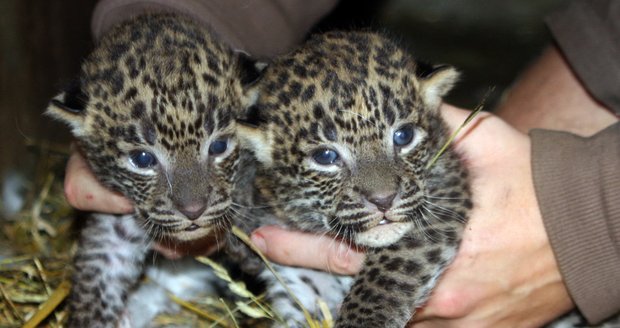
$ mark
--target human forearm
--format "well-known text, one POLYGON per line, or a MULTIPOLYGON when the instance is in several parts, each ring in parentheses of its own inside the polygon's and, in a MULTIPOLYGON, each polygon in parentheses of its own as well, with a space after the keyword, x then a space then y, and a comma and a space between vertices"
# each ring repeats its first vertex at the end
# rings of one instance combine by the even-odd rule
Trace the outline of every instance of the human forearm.
POLYGON ((526 133, 530 130, 536 128, 565 131, 584 136, 592 135, 619 120, 612 111, 593 98, 586 90, 579 79, 571 69, 566 60, 554 45, 546 50, 534 64, 524 72, 513 88, 508 91, 505 99, 496 110, 496 114, 522 132, 526 133))
POLYGON ((313 1, 295 0, 257 0, 253 1, 237 0, 180 0, 176 1, 160 0, 101 0, 98 5, 93 15, 92 28, 96 40, 113 25, 130 17, 146 12, 160 11, 175 12, 187 15, 197 21, 209 26, 234 48, 248 52, 253 56, 261 58, 270 57, 286 52, 302 40, 308 31, 319 19, 333 8, 337 0, 318 0, 313 1))
POLYGON ((619 3, 607 0, 575 1, 565 8, 549 17, 548 22, 556 42, 521 78, 498 109, 498 114, 523 131, 539 128, 564 132, 538 131, 532 133, 533 152, 532 161, 537 196, 547 231, 566 283, 575 302, 590 322, 594 323, 619 310, 617 281, 620 264, 616 255, 619 250, 620 230, 620 182, 617 174, 620 163, 620 126, 618 122, 620 111, 620 100, 617 87, 620 83, 620 65, 616 57, 620 47, 616 41, 620 34, 620 29, 617 23, 620 12, 619 3), (592 137, 581 138, 575 135, 592 137))

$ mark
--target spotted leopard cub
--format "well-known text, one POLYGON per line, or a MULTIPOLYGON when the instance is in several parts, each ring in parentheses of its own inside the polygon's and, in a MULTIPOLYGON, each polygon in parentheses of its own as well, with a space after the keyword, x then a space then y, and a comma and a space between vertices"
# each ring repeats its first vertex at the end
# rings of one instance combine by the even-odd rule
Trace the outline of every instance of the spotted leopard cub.
POLYGON ((238 180, 239 156, 235 135, 235 117, 244 107, 244 101, 249 98, 244 88, 257 76, 248 62, 219 41, 210 31, 184 18, 170 14, 140 16, 117 26, 105 36, 84 62, 76 85, 52 100, 47 113, 69 125, 93 171, 103 184, 121 193, 133 201, 135 212, 130 215, 93 214, 82 231, 78 250, 74 260, 75 271, 69 305, 71 311, 68 327, 103 327, 134 326, 124 315, 128 297, 142 272, 146 254, 152 240, 173 246, 217 237, 227 225, 233 187, 238 180))
POLYGON ((409 54, 389 39, 378 34, 362 32, 333 32, 313 37, 298 50, 277 60, 267 68, 259 84, 260 95, 251 117, 258 125, 240 127, 240 135, 245 146, 253 151, 259 163, 256 185, 261 201, 271 206, 283 224, 304 230, 342 238, 366 249, 367 257, 340 309, 336 327, 404 327, 418 306, 424 303, 438 278, 456 253, 471 204, 466 172, 454 150, 447 150, 433 166, 430 160, 447 141, 447 129, 438 111, 442 96, 448 92, 457 78, 455 70, 447 66, 430 68, 417 63, 409 54))

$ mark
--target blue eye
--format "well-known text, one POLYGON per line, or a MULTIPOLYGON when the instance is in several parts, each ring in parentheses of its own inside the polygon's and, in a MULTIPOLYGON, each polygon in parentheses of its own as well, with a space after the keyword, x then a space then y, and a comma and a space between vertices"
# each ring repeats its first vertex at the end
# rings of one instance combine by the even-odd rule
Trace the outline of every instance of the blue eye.
POLYGON ((153 167, 157 164, 157 160, 155 156, 151 153, 146 151, 140 150, 130 152, 130 156, 129 154, 131 164, 136 167, 142 169, 153 167))
POLYGON ((215 140, 210 144, 209 149, 209 154, 216 155, 218 155, 224 153, 227 149, 228 144, 227 140, 215 140))
POLYGON ((413 140, 414 132, 413 126, 409 125, 407 125, 394 132, 393 139, 394 144, 397 146, 401 146, 401 147, 409 144, 413 140))
POLYGON ((319 164, 324 165, 330 165, 335 163, 339 158, 339 154, 335 151, 331 149, 325 148, 316 151, 312 154, 312 158, 319 164))

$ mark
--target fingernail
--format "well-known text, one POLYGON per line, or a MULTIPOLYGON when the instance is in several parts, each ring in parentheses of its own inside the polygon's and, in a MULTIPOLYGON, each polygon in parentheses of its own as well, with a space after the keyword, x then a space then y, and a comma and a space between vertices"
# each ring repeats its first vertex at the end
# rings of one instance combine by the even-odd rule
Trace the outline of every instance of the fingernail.
POLYGON ((251 236, 251 240, 254 245, 263 253, 267 253, 267 246, 266 242, 264 238, 261 234, 254 232, 251 236))

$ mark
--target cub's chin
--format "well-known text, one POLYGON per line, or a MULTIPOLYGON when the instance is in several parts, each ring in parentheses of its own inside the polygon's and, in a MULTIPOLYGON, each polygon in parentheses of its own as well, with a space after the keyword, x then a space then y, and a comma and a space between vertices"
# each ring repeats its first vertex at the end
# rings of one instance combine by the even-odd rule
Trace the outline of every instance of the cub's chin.
POLYGON ((398 241, 406 234, 413 229, 413 222, 397 222, 386 220, 381 220, 377 225, 363 232, 357 233, 355 237, 355 243, 362 246, 373 247, 386 247, 398 241))
POLYGON ((170 243, 183 242, 188 242, 209 237, 218 235, 230 229, 230 223, 225 216, 221 216, 217 217, 208 215, 204 215, 195 219, 189 219, 183 216, 171 214, 162 216, 152 216, 145 219, 141 216, 142 225, 147 233, 154 241, 165 240, 170 243))
POLYGON ((196 224, 192 224, 184 229, 177 231, 169 233, 169 237, 174 240, 178 242, 190 242, 200 240, 211 236, 216 234, 217 230, 212 226, 200 226, 196 224))

